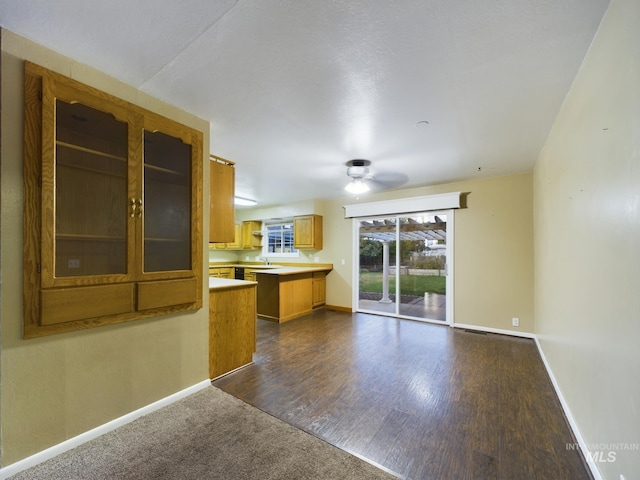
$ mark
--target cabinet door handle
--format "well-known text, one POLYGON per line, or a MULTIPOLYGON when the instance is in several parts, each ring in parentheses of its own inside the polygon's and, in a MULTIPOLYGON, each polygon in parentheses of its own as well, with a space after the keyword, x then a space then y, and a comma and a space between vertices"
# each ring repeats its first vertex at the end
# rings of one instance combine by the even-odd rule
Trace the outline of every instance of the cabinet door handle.
POLYGON ((129 202, 130 212, 130 217, 134 217, 136 213, 137 204, 136 203, 136 199, 134 198, 130 198, 129 202))
POLYGON ((138 199, 137 201, 137 205, 138 211, 137 213, 138 217, 142 217, 143 211, 143 204, 142 199, 138 199))

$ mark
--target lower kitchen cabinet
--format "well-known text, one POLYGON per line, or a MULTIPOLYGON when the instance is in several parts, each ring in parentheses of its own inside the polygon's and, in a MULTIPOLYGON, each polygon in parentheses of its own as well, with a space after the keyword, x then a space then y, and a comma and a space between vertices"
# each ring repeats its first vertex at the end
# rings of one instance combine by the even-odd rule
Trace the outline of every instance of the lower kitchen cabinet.
POLYGON ((209 278, 209 377, 213 379, 253 362, 253 354, 256 350, 256 283, 233 280, 209 278))
POLYGON ((282 269, 286 272, 278 275, 278 270, 266 271, 257 271, 256 275, 258 283, 258 316, 263 318, 281 323, 303 316, 324 305, 326 300, 326 277, 327 271, 303 271, 293 273, 289 270, 282 269))
POLYGON ((234 279, 234 269, 230 267, 209 267, 209 277, 219 278, 223 278, 234 279))
POLYGON ((312 279, 313 301, 313 308, 316 308, 325 305, 326 301, 326 272, 314 272, 312 279))

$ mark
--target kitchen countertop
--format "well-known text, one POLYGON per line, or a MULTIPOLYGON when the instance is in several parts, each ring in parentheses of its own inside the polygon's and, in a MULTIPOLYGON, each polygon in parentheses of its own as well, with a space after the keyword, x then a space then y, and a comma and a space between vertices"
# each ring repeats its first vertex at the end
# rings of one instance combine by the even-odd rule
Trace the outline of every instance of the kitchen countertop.
POLYGON ((256 263, 252 264, 244 263, 209 263, 210 268, 227 268, 231 267, 252 268, 261 269, 268 268, 266 269, 273 268, 279 268, 283 266, 278 264, 272 264, 266 265, 263 263, 256 263))
POLYGON ((226 264, 217 263, 213 264, 210 264, 210 268, 243 268, 246 270, 252 270, 257 274, 290 275, 303 273, 324 272, 329 272, 333 270, 333 265, 329 264, 320 264, 316 266, 305 266, 283 265, 272 264, 268 265, 260 264, 238 264, 232 263, 226 264))
POLYGON ((231 267, 254 268, 271 268, 278 267, 280 266, 275 264, 273 265, 264 265, 263 263, 255 264, 228 263, 211 263, 208 265, 212 268, 226 268, 231 267))
POLYGON ((333 269, 329 267, 287 267, 281 266, 283 267, 270 268, 262 269, 254 271, 257 274, 280 275, 292 275, 304 273, 323 272, 328 272, 333 269))
POLYGON ((257 285, 257 282, 253 281, 239 280, 223 278, 209 277, 209 290, 216 290, 236 288, 246 286, 257 285))

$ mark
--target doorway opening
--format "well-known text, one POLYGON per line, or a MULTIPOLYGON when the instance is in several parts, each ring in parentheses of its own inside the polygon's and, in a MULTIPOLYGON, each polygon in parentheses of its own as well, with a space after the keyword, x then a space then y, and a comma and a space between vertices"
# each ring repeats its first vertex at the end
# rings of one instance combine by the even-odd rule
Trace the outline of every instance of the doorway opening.
POLYGON ((452 249, 452 224, 453 210, 448 211, 361 218, 356 219, 359 245, 357 259, 357 311, 439 323, 452 324, 452 249))

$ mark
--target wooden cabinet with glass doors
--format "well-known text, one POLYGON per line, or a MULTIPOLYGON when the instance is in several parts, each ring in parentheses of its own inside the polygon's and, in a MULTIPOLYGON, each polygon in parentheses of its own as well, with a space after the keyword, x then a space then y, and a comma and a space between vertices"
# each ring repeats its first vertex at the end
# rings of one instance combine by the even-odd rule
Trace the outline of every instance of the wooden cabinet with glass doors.
POLYGON ((136 319, 177 311, 202 308, 202 133, 53 72, 27 62, 25 66, 25 215, 24 280, 25 302, 24 337, 28 338, 136 319))

